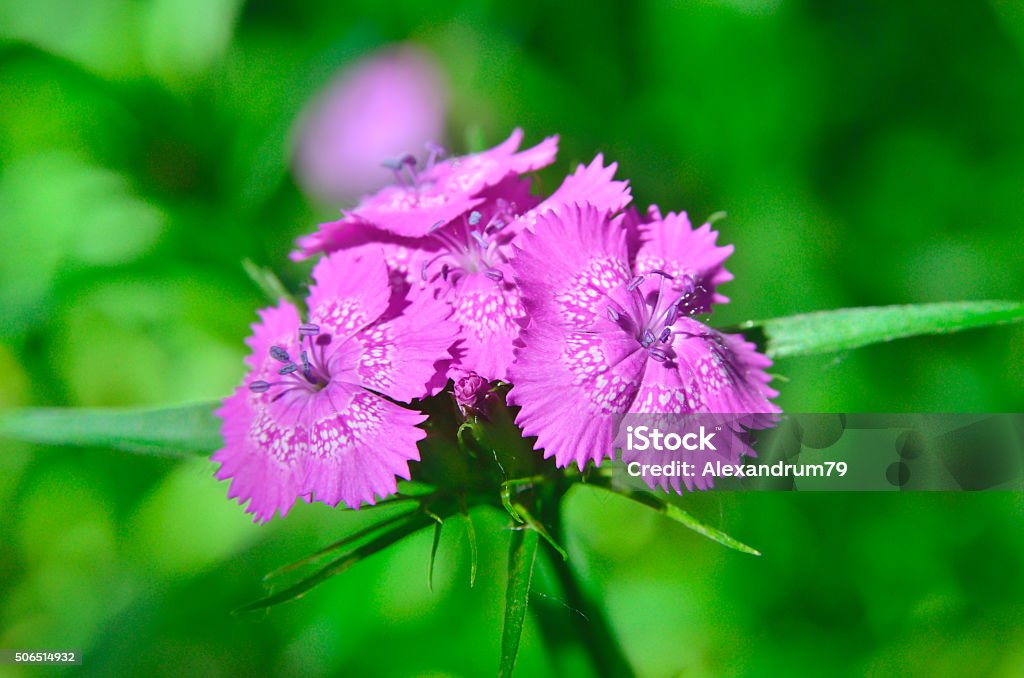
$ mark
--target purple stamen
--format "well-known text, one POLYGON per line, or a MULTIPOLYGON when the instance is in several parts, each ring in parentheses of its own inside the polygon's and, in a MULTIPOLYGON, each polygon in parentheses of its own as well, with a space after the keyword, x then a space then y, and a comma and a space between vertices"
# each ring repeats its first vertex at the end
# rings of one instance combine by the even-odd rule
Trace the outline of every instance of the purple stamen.
POLYGON ((660 342, 667 343, 671 337, 673 331, 669 327, 665 327, 662 332, 659 338, 660 342))
POLYGON ((668 358, 668 354, 664 351, 660 349, 656 348, 651 348, 648 352, 651 358, 659 362, 665 362, 668 358))
POLYGON ((468 223, 472 226, 476 226, 480 221, 483 215, 478 211, 473 210, 470 214, 468 218, 468 223))
POLYGON ((682 276, 682 283, 681 294, 685 297, 692 295, 696 290, 696 286, 694 277, 689 274, 682 276))
POLYGON ((632 292, 638 288, 644 281, 645 277, 641 275, 635 277, 630 280, 627 286, 627 291, 632 292))
POLYGON ((432 142, 428 142, 425 147, 428 152, 427 167, 428 169, 432 168, 436 161, 443 158, 446 152, 443 146, 432 142))
POLYGON ((287 375, 295 372, 300 368, 295 362, 290 362, 278 371, 280 375, 287 375))
POLYGON ((669 326, 673 325, 678 317, 679 313, 678 303, 671 305, 666 314, 665 320, 665 324, 669 326))
POLYGON ((642 336, 641 345, 645 348, 650 347, 655 341, 655 336, 650 329, 645 329, 642 336))
POLYGON ((618 311, 609 305, 607 309, 609 319, 614 323, 618 322, 620 318, 620 315, 618 311))
POLYGON ((320 329, 318 325, 311 323, 306 323, 299 326, 298 331, 301 336, 309 337, 319 335, 320 329))
POLYGON ((271 384, 263 380, 257 380, 250 383, 249 386, 250 391, 254 393, 263 393, 269 390, 271 384))
POLYGON ((488 249, 488 244, 486 238, 477 231, 471 231, 470 235, 478 245, 482 249, 488 249))
POLYGON ((290 361, 290 357, 287 351, 281 347, 275 345, 270 348, 270 354, 272 357, 280 362, 284 362, 286 363, 290 361))
POLYGON ((484 275, 495 282, 499 282, 503 280, 503 273, 497 269, 491 268, 484 271, 484 275))

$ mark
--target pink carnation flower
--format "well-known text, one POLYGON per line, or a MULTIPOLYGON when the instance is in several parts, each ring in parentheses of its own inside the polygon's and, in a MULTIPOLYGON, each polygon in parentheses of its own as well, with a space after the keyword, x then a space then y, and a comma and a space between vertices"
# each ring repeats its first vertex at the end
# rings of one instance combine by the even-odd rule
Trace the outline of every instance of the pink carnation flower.
POLYGON ((226 445, 212 457, 220 464, 218 479, 231 479, 229 497, 237 498, 258 521, 267 521, 279 511, 283 517, 298 498, 357 508, 396 491, 397 477, 409 478, 408 461, 418 459, 417 443, 426 433, 417 427, 426 417, 392 402, 407 402, 426 395, 426 386, 447 363, 457 327, 445 320, 447 310, 435 304, 414 303, 389 282, 389 274, 382 254, 339 252, 323 259, 313 270, 314 284, 308 298, 309 322, 303 324, 295 307, 284 301, 260 312, 260 319, 247 343, 253 351, 246 361, 251 370, 250 378, 218 410, 226 445))
POLYGON ((541 201, 531 195, 529 181, 514 174, 478 193, 473 207, 446 223, 438 223, 422 237, 404 237, 373 223, 345 219, 300 240, 300 246, 328 251, 350 248, 383 249, 392 269, 403 273, 411 283, 424 285, 436 299, 451 307, 451 320, 460 326, 460 340, 456 365, 490 379, 507 380, 516 338, 525 312, 508 266, 513 247, 521 233, 535 226, 539 217, 585 199, 608 211, 622 210, 631 199, 627 182, 613 180, 616 164, 604 165, 603 157, 599 154, 589 166, 580 165, 549 198, 541 201))
POLYGON ((715 246, 717 235, 708 225, 694 230, 685 215, 670 214, 663 219, 654 209, 643 222, 634 215, 614 217, 590 204, 540 215, 534 232, 525 234, 512 264, 528 318, 512 368, 510 401, 522 408, 516 420, 527 436, 537 436, 537 447, 563 467, 574 461, 580 466, 611 456, 623 415, 631 413, 767 413, 779 411, 769 400, 776 395, 764 370, 771 362, 740 337, 722 334, 688 316, 719 300, 714 286, 729 278, 722 265, 732 248, 715 246))
POLYGON ((440 225, 446 224, 476 208, 486 199, 481 193, 512 175, 516 176, 550 165, 557 153, 558 137, 549 137, 534 147, 518 152, 524 134, 517 128, 508 139, 497 147, 479 153, 441 160, 441 148, 433 145, 423 167, 418 169, 415 157, 409 154, 388 162, 394 173, 396 183, 365 197, 340 220, 321 224, 318 232, 298 240, 300 251, 293 254, 293 258, 303 258, 318 252, 327 251, 339 232, 369 224, 393 235, 416 238, 425 236, 440 225))

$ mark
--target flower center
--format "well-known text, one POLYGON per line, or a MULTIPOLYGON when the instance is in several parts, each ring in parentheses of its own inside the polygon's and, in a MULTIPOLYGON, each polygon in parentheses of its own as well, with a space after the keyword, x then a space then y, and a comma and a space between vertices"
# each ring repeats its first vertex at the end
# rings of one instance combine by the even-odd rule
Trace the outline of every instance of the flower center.
POLYGON ((390 158, 382 162, 382 166, 394 172, 396 182, 404 188, 409 189, 419 189, 422 175, 431 171, 434 167, 445 155, 445 150, 442 146, 429 142, 426 147, 428 154, 421 170, 417 171, 418 162, 414 155, 407 153, 397 158, 390 158))
POLYGON ((264 393, 274 389, 279 389, 270 402, 274 402, 289 392, 299 390, 315 393, 323 389, 330 382, 330 375, 327 366, 326 349, 332 341, 332 335, 320 332, 318 324, 306 323, 298 327, 300 353, 297 361, 293 360, 286 349, 277 345, 271 346, 268 353, 272 359, 284 364, 277 372, 281 379, 277 381, 255 380, 249 383, 248 388, 254 393, 264 393), (303 348, 303 341, 307 343, 307 348, 303 348))
POLYGON ((633 335, 642 348, 646 350, 651 358, 659 362, 665 362, 669 357, 667 350, 673 335, 672 328, 678 319, 689 312, 690 302, 696 291, 695 279, 688 275, 682 276, 677 285, 666 286, 666 282, 672 282, 676 278, 661 270, 653 270, 648 275, 658 276, 658 286, 656 292, 644 293, 643 288, 648 276, 639 275, 632 278, 625 287, 631 302, 628 309, 610 301, 607 309, 609 319, 627 332, 633 335))
POLYGON ((496 267, 508 262, 507 246, 511 237, 502 231, 515 217, 515 204, 498 198, 494 212, 486 222, 479 211, 474 211, 447 224, 440 222, 431 229, 429 236, 441 246, 441 251, 423 263, 421 274, 424 281, 433 282, 440 278, 455 285, 462 276, 479 272, 498 283, 503 280, 503 273, 496 267))

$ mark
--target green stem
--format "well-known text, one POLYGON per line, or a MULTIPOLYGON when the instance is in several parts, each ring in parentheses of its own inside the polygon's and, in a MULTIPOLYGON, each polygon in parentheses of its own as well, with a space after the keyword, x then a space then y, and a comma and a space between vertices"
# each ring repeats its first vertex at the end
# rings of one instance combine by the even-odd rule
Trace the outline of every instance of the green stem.
MULTIPOLYGON (((598 601, 594 601, 581 586, 570 563, 555 555, 548 554, 548 561, 557 576, 570 620, 570 625, 587 653, 596 675, 606 677, 629 677, 635 674, 610 626, 603 607, 598 601)), ((562 644, 566 641, 565 622, 556 618, 550 606, 538 605, 535 601, 534 605, 539 623, 554 646, 562 644)), ((566 545, 565 532, 560 510, 562 501, 547 503, 550 508, 545 513, 546 522, 555 539, 566 545)))

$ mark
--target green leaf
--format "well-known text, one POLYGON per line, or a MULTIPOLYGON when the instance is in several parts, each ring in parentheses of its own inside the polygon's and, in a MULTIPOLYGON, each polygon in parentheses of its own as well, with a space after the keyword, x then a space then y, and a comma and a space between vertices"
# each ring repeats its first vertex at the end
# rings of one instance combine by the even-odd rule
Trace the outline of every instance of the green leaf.
POLYGON ((329 563, 309 577, 275 594, 237 608, 234 612, 238 614, 257 611, 300 598, 311 589, 330 578, 343 572, 364 559, 392 545, 432 523, 434 519, 422 512, 417 511, 409 515, 406 520, 364 544, 352 549, 329 563))
POLYGON ((176 456, 207 455, 217 450, 222 444, 219 420, 212 414, 217 403, 203 403, 164 409, 104 409, 32 408, 13 410, 0 414, 0 437, 47 445, 95 446, 146 454, 176 456))
POLYGON ((760 321, 751 321, 738 326, 743 333, 754 335, 763 332, 764 349, 771 358, 779 358, 842 351, 916 335, 947 333, 992 325, 1022 321, 1024 317, 1024 303, 1017 301, 972 301, 831 310, 760 321))
POLYGON ((561 557, 563 561, 567 561, 569 556, 566 550, 556 541, 543 524, 532 515, 523 504, 517 502, 513 506, 516 515, 520 517, 522 522, 525 522, 529 528, 537 532, 561 557))
POLYGON ((249 259, 244 259, 241 264, 247 275, 257 288, 262 292, 269 303, 276 305, 282 298, 295 305, 301 307, 277 276, 274 272, 269 269, 259 266, 249 259))
POLYGON ((512 675, 516 660, 526 615, 533 571, 538 545, 538 533, 531 528, 512 529, 508 557, 508 580, 506 592, 506 602, 502 635, 499 677, 508 678, 512 675))
POLYGON ((439 545, 443 525, 443 521, 437 521, 434 526, 434 530, 428 568, 428 588, 432 593, 433 589, 433 576, 436 556, 439 545))
POLYGON ((706 525, 682 508, 646 491, 638 490, 618 489, 598 481, 589 484, 594 487, 598 487, 625 497, 649 507, 709 539, 737 551, 757 556, 762 554, 758 551, 716 528, 706 525))
POLYGON ((470 567, 470 588, 474 587, 477 575, 479 558, 478 547, 475 529, 472 519, 464 505, 462 512, 466 523, 467 537, 469 543, 471 560, 470 567))
POLYGON ((318 560, 340 549, 353 544, 368 536, 378 532, 395 523, 407 520, 416 510, 392 516, 384 520, 357 531, 323 548, 316 552, 273 571, 264 576, 263 580, 266 584, 286 574, 318 560))

